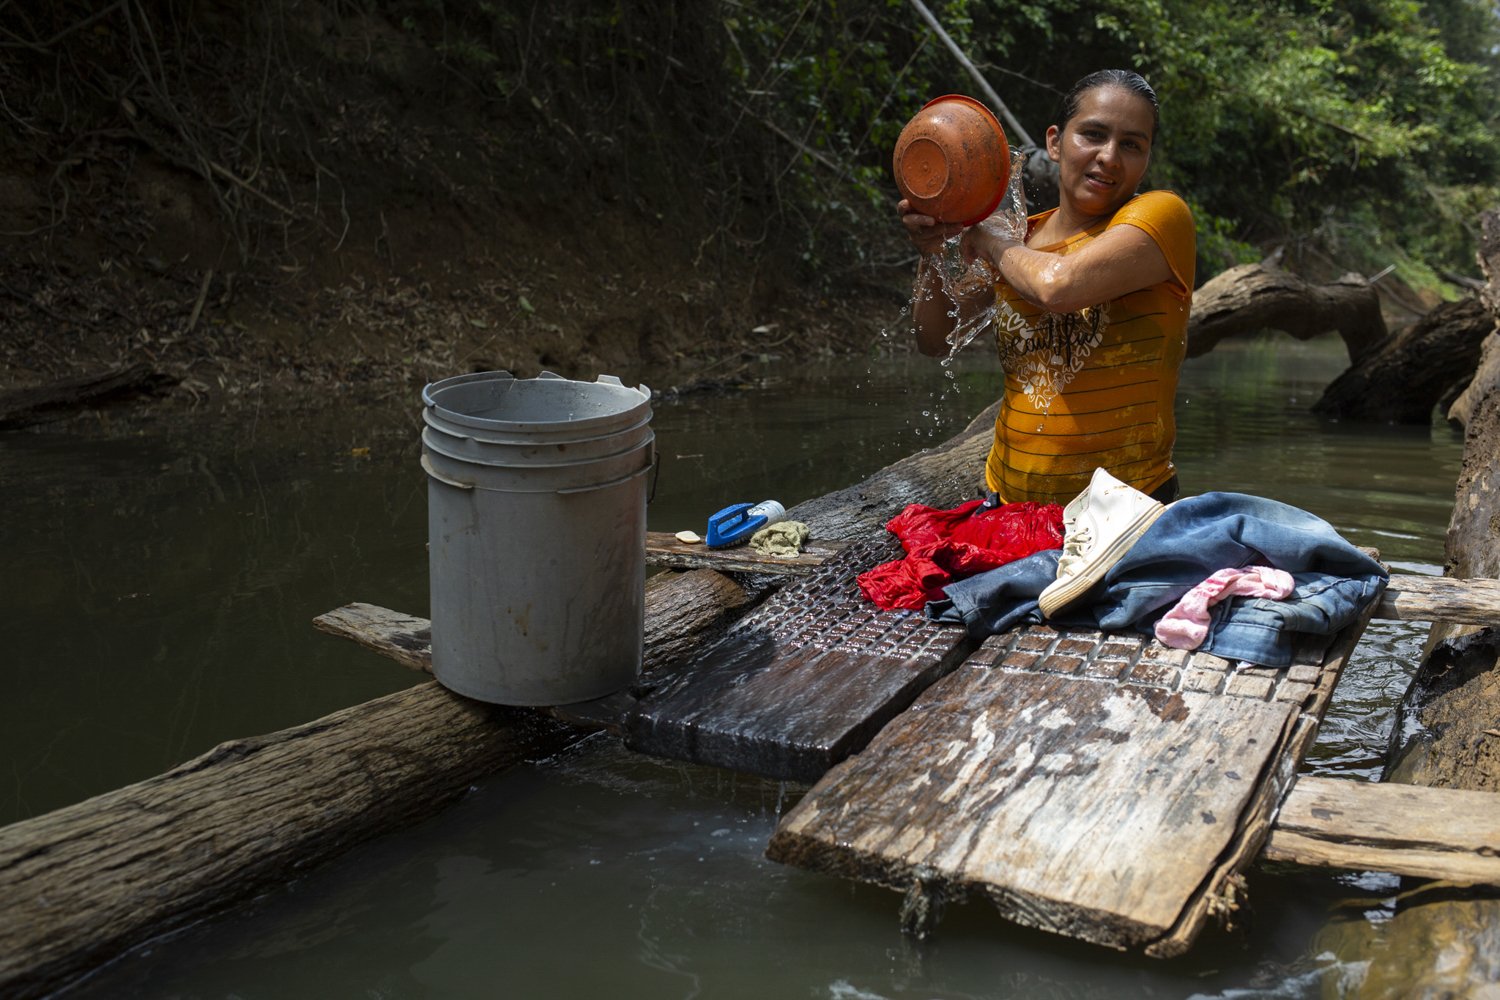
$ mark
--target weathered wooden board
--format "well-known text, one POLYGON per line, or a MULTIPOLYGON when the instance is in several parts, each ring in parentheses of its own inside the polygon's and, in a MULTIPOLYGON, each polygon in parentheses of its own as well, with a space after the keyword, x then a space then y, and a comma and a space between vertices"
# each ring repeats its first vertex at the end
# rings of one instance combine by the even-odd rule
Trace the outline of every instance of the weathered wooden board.
POLYGON ((1469 884, 1500 885, 1500 795, 1489 792, 1301 776, 1283 804, 1262 854, 1263 859, 1357 870, 1379 870, 1469 884))
POLYGON ((684 666, 673 679, 645 693, 624 726, 628 746, 641 752, 782 778, 811 781, 867 741, 935 679, 953 668, 974 646, 961 629, 929 622, 918 613, 881 611, 861 598, 854 581, 858 571, 902 553, 894 539, 883 533, 852 546, 823 564, 819 572, 783 589, 684 666))
POLYGON ((1374 613, 1375 618, 1422 621, 1443 621, 1455 623, 1483 625, 1500 625, 1500 580, 1481 578, 1440 577, 1393 573, 1374 613))
POLYGON ((826 560, 846 548, 850 542, 841 539, 829 541, 810 538, 796 556, 778 556, 763 554, 746 544, 725 548, 710 548, 701 543, 683 543, 674 534, 665 532, 646 532, 646 555, 648 564, 667 568, 682 569, 710 568, 721 571, 735 571, 799 575, 811 574, 826 560))
MULTIPOLYGON (((1500 794, 1302 775, 1295 781, 1276 816, 1260 859, 1360 871, 1378 871, 1458 882, 1500 885, 1500 794)), ((315 619, 318 629, 349 639, 409 667, 430 670, 430 654, 425 637, 429 621, 367 604, 350 604, 315 619)), ((562 708, 552 713, 566 717, 562 708)), ((1100 661, 1089 669, 1100 670, 1100 661)), ((619 729, 619 718, 610 727, 619 729)))
POLYGON ((1168 649, 1148 638, 1037 626, 989 639, 963 666, 933 686, 861 752, 830 771, 781 822, 767 850, 772 859, 905 890, 918 902, 984 896, 1015 921, 1109 946, 1167 956, 1186 950, 1213 908, 1228 905, 1235 873, 1257 853, 1363 622, 1321 648, 1303 650, 1293 667, 1279 671, 1168 649))

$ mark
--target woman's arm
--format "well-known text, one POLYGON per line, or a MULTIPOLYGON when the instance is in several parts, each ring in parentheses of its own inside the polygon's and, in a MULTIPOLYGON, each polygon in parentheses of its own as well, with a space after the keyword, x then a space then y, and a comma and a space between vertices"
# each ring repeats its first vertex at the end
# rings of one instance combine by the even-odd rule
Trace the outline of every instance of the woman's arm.
POLYGON ((1050 312, 1068 312, 1106 302, 1131 292, 1169 280, 1173 275, 1165 255, 1154 239, 1144 230, 1129 224, 1115 225, 1074 253, 1063 255, 1030 249, 1003 227, 989 226, 987 219, 966 231, 962 240, 965 254, 990 261, 1000 274, 1023 298, 1050 312))
POLYGON ((945 289, 936 259, 945 240, 963 231, 960 225, 940 223, 932 217, 912 212, 908 201, 903 199, 896 206, 909 237, 920 253, 913 290, 912 317, 919 352, 931 356, 944 356, 951 350, 947 338, 959 321, 967 319, 990 305, 994 299, 994 288, 988 281, 966 282, 961 288, 945 289), (957 294, 957 301, 949 292, 957 294))

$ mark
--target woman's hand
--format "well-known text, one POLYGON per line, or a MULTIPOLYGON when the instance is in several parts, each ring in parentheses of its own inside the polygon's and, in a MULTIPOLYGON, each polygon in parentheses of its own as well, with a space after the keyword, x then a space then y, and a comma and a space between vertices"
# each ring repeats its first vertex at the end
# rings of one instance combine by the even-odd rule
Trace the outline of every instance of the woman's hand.
POLYGON ((942 223, 933 217, 915 212, 908 199, 901 199, 896 206, 900 220, 914 246, 923 254, 935 254, 941 252, 944 242, 962 232, 964 228, 958 224, 942 223))

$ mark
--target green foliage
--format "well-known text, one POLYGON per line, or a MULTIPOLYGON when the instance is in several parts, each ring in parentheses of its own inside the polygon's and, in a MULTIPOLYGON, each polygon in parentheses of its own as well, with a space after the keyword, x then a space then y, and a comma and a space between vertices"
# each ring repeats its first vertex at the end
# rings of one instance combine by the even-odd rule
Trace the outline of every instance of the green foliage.
MULTIPOLYGON (((1038 142, 1072 81, 1102 65, 1136 68, 1152 82, 1161 98, 1163 127, 1147 182, 1180 190, 1196 209, 1204 277, 1281 244, 1309 245, 1329 256, 1372 258, 1373 271, 1393 259, 1467 271, 1471 268, 1475 211, 1500 200, 1500 130, 1494 97, 1500 90, 1500 20, 1490 0, 928 0, 928 6, 1038 142)), ((608 172, 611 185, 659 210, 673 198, 708 214, 720 253, 794 258, 834 283, 851 270, 901 262, 911 254, 893 223, 889 155, 902 125, 930 96, 980 89, 906 0, 562 0, 547 4, 466 0, 398 0, 390 6, 461 75, 503 106, 517 137, 552 157, 533 180, 577 181, 608 172)))
MULTIPOLYGON (((1500 19, 1485 0, 1355 0, 1264 0, 1246 3, 1215 0, 1030 0, 1024 3, 960 0, 928 5, 1038 142, 1055 118, 1058 100, 1074 79, 1102 65, 1133 67, 1151 79, 1161 98, 1164 127, 1150 181, 1184 192, 1197 211, 1204 276, 1286 242, 1378 269, 1388 261, 1426 261, 1436 268, 1471 269, 1475 210, 1500 201, 1500 131, 1493 97, 1500 91, 1500 19)), ((890 183, 885 159, 904 120, 932 95, 955 91, 976 93, 976 85, 904 1, 841 0, 824 4, 774 0, 753 7, 725 5, 735 42, 734 66, 758 114, 844 168, 838 178, 806 156, 793 185, 803 206, 808 259, 861 260, 884 253, 879 226, 889 227, 890 183), (873 238, 836 239, 853 202, 870 206, 873 238)))
MULTIPOLYGON (((282 220, 316 133, 338 117, 323 106, 323 74, 390 74, 410 99, 409 113, 434 121, 461 103, 484 158, 514 172, 496 196, 587 225, 590 201, 630 206, 646 226, 672 215, 683 230, 702 229, 696 256, 724 268, 795 262, 833 287, 884 266, 905 271, 912 253, 894 219, 889 154, 906 120, 933 95, 982 90, 907 0, 342 0, 310 5, 267 0, 244 5, 148 0, 116 5, 63 1, 17 6, 6 60, 0 60, 0 94, 39 78, 55 81, 32 106, 0 101, 6 144, 37 133, 56 137, 46 165, 64 201, 87 135, 128 135, 205 181, 248 255, 268 220, 282 220), (292 109, 314 129, 270 127, 267 108, 292 109)), ((1038 142, 1073 80, 1104 65, 1136 68, 1158 89, 1164 125, 1147 182, 1181 191, 1196 211, 1203 277, 1282 244, 1372 272, 1393 262, 1415 274, 1472 269, 1476 213, 1500 202, 1500 18, 1493 0, 925 0, 935 16, 1038 142)), ((381 122, 353 132, 406 165, 430 160, 394 151, 403 133, 381 122)))
POLYGON ((1472 218, 1456 220, 1443 210, 1458 188, 1486 187, 1493 198, 1500 155, 1491 96, 1495 93, 1497 22, 1491 6, 1469 0, 1424 4, 1402 0, 1367 0, 1361 3, 1284 3, 1184 5, 1169 18, 1143 20, 1157 29, 1139 32, 1141 66, 1158 85, 1172 132, 1161 153, 1173 181, 1192 191, 1211 216, 1234 219, 1242 238, 1264 243, 1325 229, 1329 219, 1354 219, 1375 212, 1365 235, 1456 267, 1466 267, 1474 250, 1466 229, 1472 218), (1180 30, 1163 30, 1168 19, 1180 30))

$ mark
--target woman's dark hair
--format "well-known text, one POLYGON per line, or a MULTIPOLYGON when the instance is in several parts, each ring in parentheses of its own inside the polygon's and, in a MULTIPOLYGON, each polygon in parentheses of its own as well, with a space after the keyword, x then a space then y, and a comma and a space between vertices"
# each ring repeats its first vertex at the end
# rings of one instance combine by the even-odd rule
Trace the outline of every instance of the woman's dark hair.
POLYGON ((1094 89, 1104 86, 1116 86, 1145 99, 1152 109, 1153 121, 1153 143, 1160 126, 1160 115, 1157 96, 1145 79, 1133 71, 1120 69, 1103 69, 1091 73, 1079 80, 1063 98, 1059 128, 1065 127, 1068 121, 1079 113, 1079 107, 1085 94, 1094 89))

